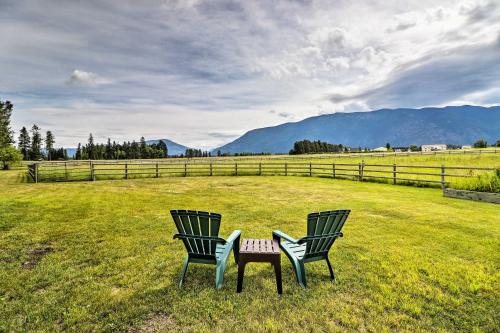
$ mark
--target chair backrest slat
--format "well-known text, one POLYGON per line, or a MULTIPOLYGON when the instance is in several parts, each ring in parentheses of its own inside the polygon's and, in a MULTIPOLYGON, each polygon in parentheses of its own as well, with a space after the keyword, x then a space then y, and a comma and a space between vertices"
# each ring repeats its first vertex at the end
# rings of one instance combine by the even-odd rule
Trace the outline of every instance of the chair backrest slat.
MULTIPOLYGON (((175 211, 171 211, 171 214, 179 233, 184 234, 188 234, 185 230, 184 225, 181 219, 182 214, 177 214, 177 212, 175 211)), ((185 239, 182 239, 187 251, 190 253, 194 253, 194 251, 189 240, 185 239)))
POLYGON ((332 235, 318 239, 311 239, 306 241, 306 246, 305 257, 310 257, 327 253, 334 242, 336 238, 333 234, 340 232, 351 210, 335 210, 309 214, 307 220, 307 236, 313 236, 332 235))
MULTIPOLYGON (((212 236, 217 237, 219 232, 221 220, 221 215, 219 214, 200 211, 172 210, 171 214, 179 233, 192 236, 212 236)), ((217 242, 210 240, 195 237, 182 240, 188 252, 193 254, 210 256, 215 257, 215 251, 217 242)))
MULTIPOLYGON (((330 234, 333 232, 332 230, 335 224, 335 220, 340 215, 335 215, 331 214, 326 216, 326 221, 325 226, 323 230, 323 234, 330 234)), ((321 252, 325 251, 326 247, 326 246, 330 240, 331 239, 324 238, 319 241, 316 250, 316 252, 321 252)))
MULTIPOLYGON (((348 217, 349 213, 348 211, 346 214, 340 214, 333 216, 332 217, 332 221, 330 233, 339 233, 348 217)), ((333 244, 336 238, 332 237, 333 238, 326 239, 321 250, 324 251, 328 252, 330 248, 333 244)))
MULTIPOLYGON (((198 217, 200 226, 201 234, 205 236, 210 236, 210 219, 208 214, 200 214, 198 217)), ((203 247, 205 254, 213 254, 214 252, 212 251, 211 244, 212 241, 208 240, 203 240, 202 243, 203 243, 203 247)))

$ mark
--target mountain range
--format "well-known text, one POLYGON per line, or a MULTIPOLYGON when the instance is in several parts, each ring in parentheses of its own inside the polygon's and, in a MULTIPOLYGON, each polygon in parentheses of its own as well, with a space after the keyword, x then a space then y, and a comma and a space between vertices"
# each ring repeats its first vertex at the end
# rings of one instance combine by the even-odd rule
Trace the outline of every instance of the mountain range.
MULTIPOLYGON (((481 138, 493 143, 500 139, 500 106, 485 107, 464 105, 439 108, 434 107, 415 109, 408 108, 384 109, 368 112, 360 112, 327 114, 308 118, 297 122, 290 122, 275 126, 255 129, 249 131, 233 141, 211 151, 215 153, 219 150, 223 153, 287 153, 293 146, 294 142, 305 139, 312 140, 319 140, 351 147, 374 148, 390 143, 392 147, 403 146, 441 143, 459 145, 469 145, 481 138)), ((149 144, 157 143, 161 140, 167 144, 169 155, 183 155, 188 147, 168 139, 155 139, 146 141, 149 144)), ((74 156, 76 148, 68 148, 67 152, 70 157, 74 156)))
POLYGON ((368 112, 338 113, 322 115, 308 118, 301 121, 286 123, 276 126, 256 129, 249 131, 237 139, 214 150, 219 150, 223 153, 249 152, 256 153, 287 153, 293 146, 294 142, 305 139, 312 140, 319 140, 352 147, 373 148, 385 145, 389 143, 393 146, 403 146, 439 143, 461 145, 471 144, 482 137, 490 143, 500 140, 500 106, 486 107, 464 105, 466 106, 449 106, 441 108, 430 108, 412 109, 408 108, 384 109, 368 112))

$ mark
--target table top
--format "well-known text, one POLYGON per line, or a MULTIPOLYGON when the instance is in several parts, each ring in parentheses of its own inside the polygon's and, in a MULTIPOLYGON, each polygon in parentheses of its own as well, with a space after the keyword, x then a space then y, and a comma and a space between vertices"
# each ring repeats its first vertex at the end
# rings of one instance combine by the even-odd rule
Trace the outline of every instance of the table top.
POLYGON ((279 255, 279 247, 278 242, 270 239, 244 239, 240 248, 240 253, 264 254, 275 254, 279 255))

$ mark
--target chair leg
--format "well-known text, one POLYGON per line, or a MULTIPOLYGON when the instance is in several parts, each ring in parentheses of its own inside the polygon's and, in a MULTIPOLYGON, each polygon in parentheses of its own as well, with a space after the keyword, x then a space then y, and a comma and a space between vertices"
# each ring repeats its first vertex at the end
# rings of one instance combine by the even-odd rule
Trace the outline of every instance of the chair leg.
POLYGON ((186 274, 189 262, 189 255, 185 260, 183 266, 180 277, 179 286, 180 287, 182 287, 184 281, 185 275, 186 274))
POLYGON ((304 264, 302 261, 298 261, 296 265, 296 272, 297 280, 299 284, 302 288, 306 288, 307 286, 305 269, 304 264))
POLYGON ((331 264, 329 259, 327 255, 326 258, 325 257, 330 273, 331 280, 334 280, 335 282, 335 276, 334 271, 331 264))
POLYGON ((237 293, 240 293, 242 290, 243 281, 244 277, 244 274, 246 263, 245 261, 240 261, 238 264, 238 269, 237 288, 237 293))
POLYGON ((234 240, 233 247, 233 252, 235 263, 238 264, 239 260, 239 256, 240 240, 240 236, 239 236, 234 240))
POLYGON ((273 264, 275 272, 276 281, 277 289, 278 294, 282 294, 282 281, 281 266, 280 259, 278 256, 278 260, 276 260, 273 264))
POLYGON ((216 289, 220 289, 222 287, 223 283, 225 266, 225 263, 218 263, 216 267, 216 274, 215 281, 216 289))

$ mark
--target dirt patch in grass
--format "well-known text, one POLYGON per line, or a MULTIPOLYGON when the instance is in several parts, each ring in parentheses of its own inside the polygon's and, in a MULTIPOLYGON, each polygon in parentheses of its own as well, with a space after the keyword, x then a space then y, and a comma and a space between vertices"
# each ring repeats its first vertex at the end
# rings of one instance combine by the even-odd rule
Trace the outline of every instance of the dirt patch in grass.
POLYGON ((141 324, 133 327, 128 330, 128 333, 142 333, 165 332, 171 332, 178 331, 180 328, 176 321, 170 316, 166 314, 159 313, 157 314, 150 315, 148 319, 141 324))
POLYGON ((28 254, 29 258, 28 261, 22 263, 21 267, 25 269, 31 269, 37 266, 38 264, 44 256, 55 251, 54 250, 53 248, 49 246, 45 246, 47 247, 38 248, 31 250, 28 254))
POLYGON ((14 259, 8 258, 0 258, 0 263, 10 263, 14 262, 14 259))

